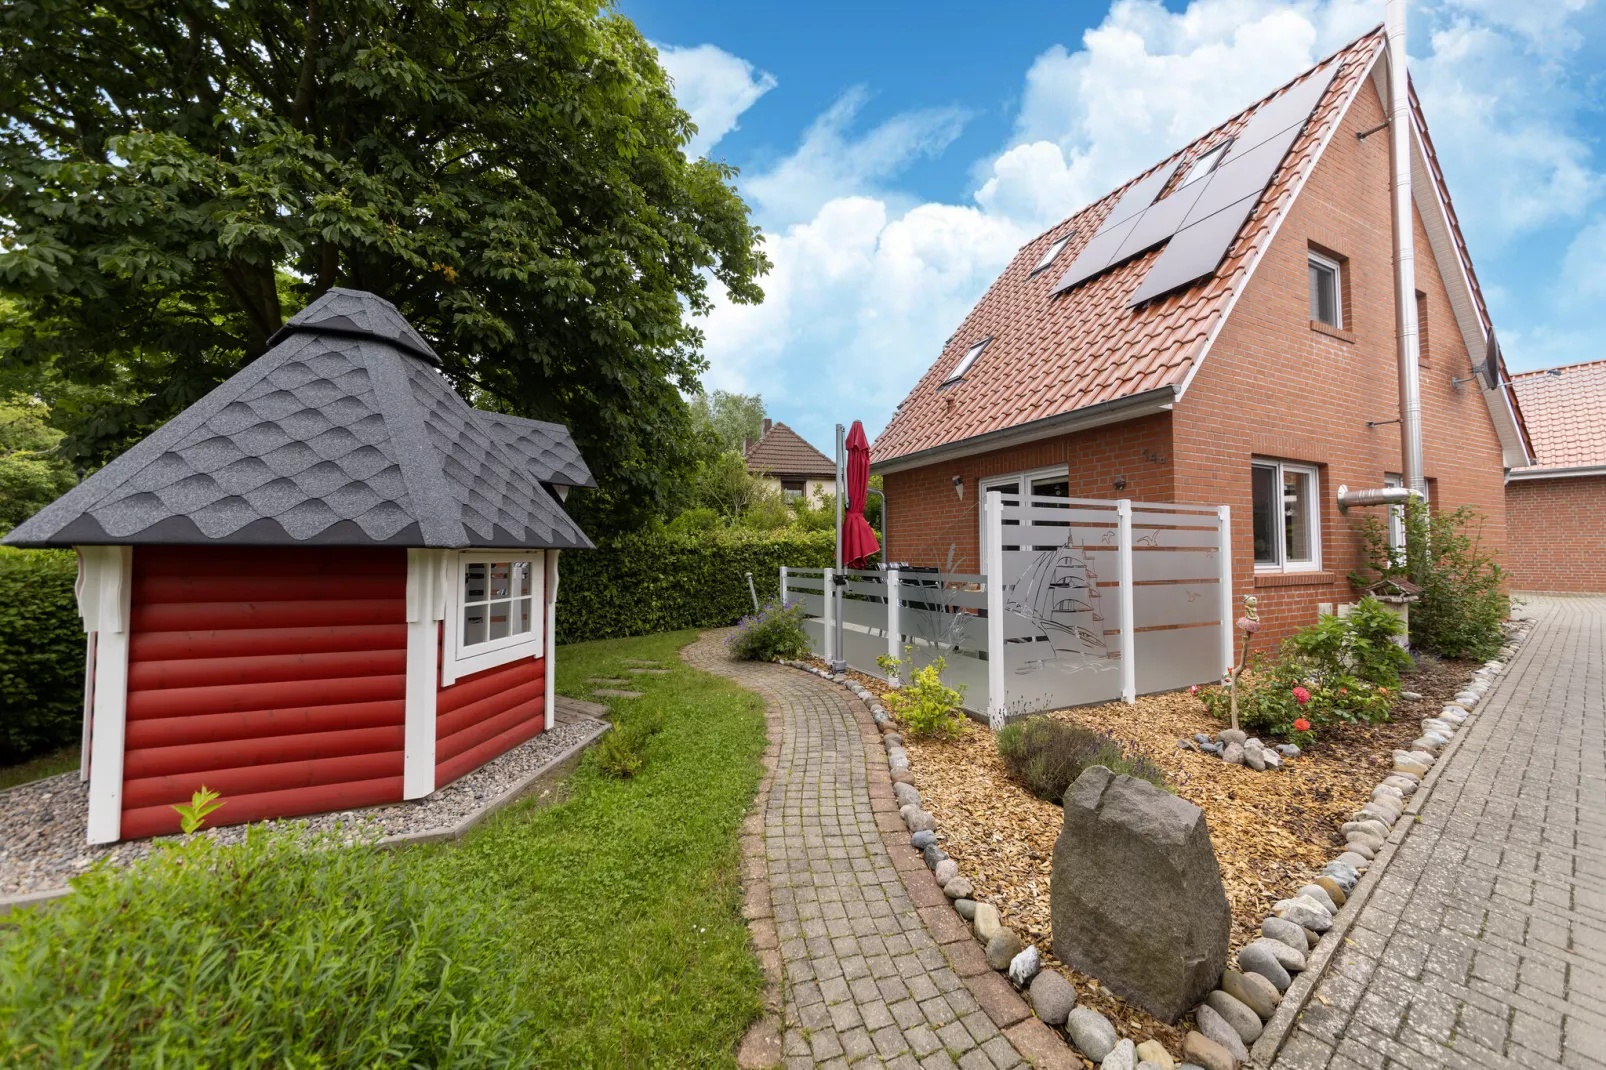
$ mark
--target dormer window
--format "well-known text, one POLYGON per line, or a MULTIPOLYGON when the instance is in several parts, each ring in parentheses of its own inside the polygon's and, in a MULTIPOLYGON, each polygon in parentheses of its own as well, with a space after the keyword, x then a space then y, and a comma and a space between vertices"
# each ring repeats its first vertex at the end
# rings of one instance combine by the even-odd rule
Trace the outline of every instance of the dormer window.
POLYGON ((992 339, 989 337, 972 345, 960 359, 940 385, 947 386, 959 381, 963 378, 992 339))
POLYGON ((1061 252, 1075 235, 1075 230, 1051 244, 1031 271, 1029 277, 1034 276, 1051 266, 1061 252))
POLYGON ((1231 142, 1223 142, 1204 153, 1196 159, 1178 188, 1184 187, 1209 174, 1218 166, 1231 142))

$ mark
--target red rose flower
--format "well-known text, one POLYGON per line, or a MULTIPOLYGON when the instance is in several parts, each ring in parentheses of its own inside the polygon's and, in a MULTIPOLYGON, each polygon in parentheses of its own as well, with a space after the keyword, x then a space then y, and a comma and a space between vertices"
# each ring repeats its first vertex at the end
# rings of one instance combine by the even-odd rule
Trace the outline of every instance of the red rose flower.
POLYGON ((1309 731, 1311 727, 1310 722, 1303 718, 1299 718, 1294 721, 1293 725, 1296 731, 1303 732, 1309 731))
POLYGON ((1298 703, 1302 706, 1308 703, 1311 697, 1309 691, 1302 686, 1296 686, 1293 690, 1293 695, 1298 703))
POLYGON ((1190 695, 1197 696, 1200 690, 1198 684, 1193 684, 1195 685, 1190 685, 1189 690, 1190 695))

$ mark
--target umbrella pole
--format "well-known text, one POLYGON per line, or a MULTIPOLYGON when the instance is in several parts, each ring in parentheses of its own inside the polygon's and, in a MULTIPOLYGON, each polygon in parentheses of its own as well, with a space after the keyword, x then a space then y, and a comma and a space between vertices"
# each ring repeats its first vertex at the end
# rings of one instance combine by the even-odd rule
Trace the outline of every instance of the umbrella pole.
POLYGON ((834 673, 846 672, 847 664, 843 653, 842 598, 843 582, 842 571, 843 567, 842 532, 846 486, 845 453, 845 426, 839 423, 835 430, 836 455, 835 512, 835 587, 832 594, 836 611, 834 615, 835 641, 833 648, 834 658, 831 668, 834 673))

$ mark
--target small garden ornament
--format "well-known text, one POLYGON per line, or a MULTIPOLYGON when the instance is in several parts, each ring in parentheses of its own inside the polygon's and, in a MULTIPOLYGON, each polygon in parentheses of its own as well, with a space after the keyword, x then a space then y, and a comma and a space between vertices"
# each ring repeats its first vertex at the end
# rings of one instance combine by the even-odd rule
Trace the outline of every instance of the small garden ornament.
POLYGON ((1238 679, 1246 664, 1252 639, 1260 627, 1255 596, 1245 595, 1244 600, 1244 615, 1237 620, 1236 625, 1245 635, 1239 661, 1236 667, 1228 666, 1231 728, 1235 731, 1239 730, 1237 695, 1237 687, 1238 679))

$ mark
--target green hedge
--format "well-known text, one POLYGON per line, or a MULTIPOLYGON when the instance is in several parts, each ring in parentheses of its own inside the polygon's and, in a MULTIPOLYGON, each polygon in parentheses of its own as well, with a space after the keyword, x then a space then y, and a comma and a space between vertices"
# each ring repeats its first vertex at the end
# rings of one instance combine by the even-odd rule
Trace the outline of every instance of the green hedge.
POLYGON ((73 588, 76 576, 76 555, 71 551, 23 551, 0 546, 0 764, 12 764, 36 754, 75 743, 81 739, 84 678, 85 638, 76 610, 73 588))
POLYGON ((833 532, 761 532, 725 529, 691 534, 656 532, 620 537, 592 551, 573 551, 563 554, 557 610, 558 643, 634 636, 694 627, 714 627, 732 624, 753 609, 744 573, 752 572, 760 602, 777 596, 780 567, 829 567, 834 557, 833 532))

